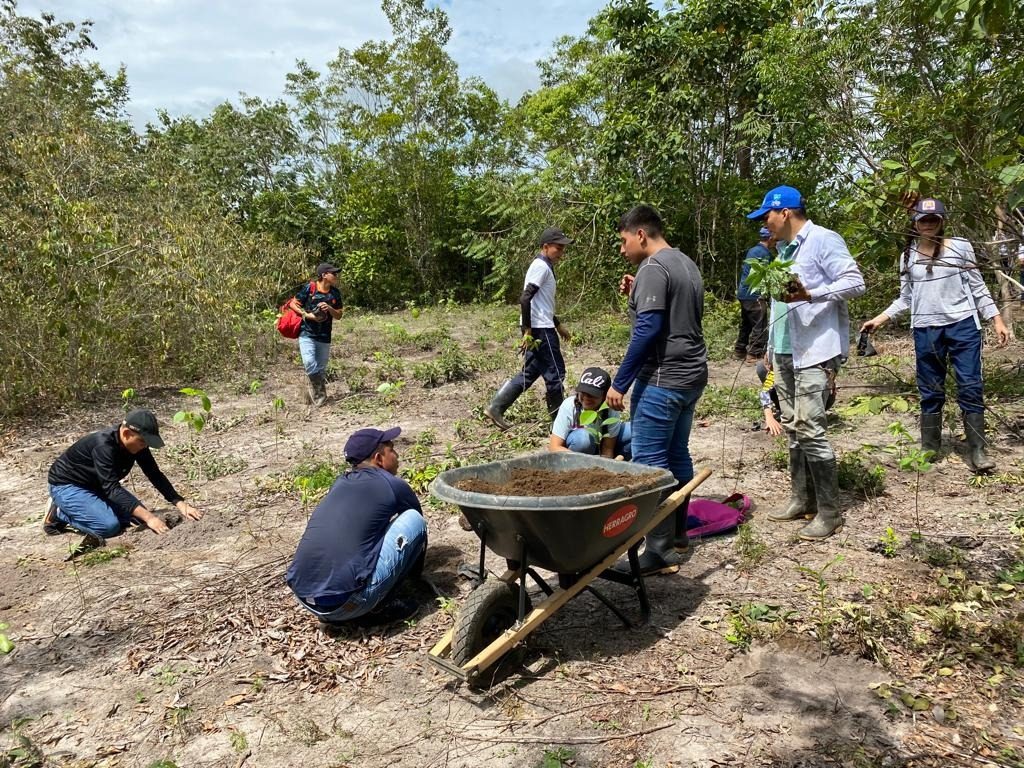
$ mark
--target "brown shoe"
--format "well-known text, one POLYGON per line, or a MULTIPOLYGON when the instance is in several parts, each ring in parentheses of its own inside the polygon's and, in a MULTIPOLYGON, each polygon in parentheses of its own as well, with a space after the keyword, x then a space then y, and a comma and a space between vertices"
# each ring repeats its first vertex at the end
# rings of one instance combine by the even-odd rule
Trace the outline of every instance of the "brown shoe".
POLYGON ((56 515, 58 508, 53 499, 48 497, 44 513, 43 524, 44 533, 49 536, 58 535, 64 532, 69 525, 56 515))
POLYGON ((752 355, 747 354, 744 361, 747 364, 756 364, 760 359, 759 357, 752 355))

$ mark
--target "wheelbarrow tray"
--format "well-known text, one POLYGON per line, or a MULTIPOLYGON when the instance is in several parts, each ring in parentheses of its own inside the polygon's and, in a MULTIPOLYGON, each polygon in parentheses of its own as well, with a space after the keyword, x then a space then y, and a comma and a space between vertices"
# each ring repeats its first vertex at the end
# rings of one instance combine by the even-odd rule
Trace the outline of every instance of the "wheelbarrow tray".
POLYGON ((531 564, 553 572, 571 574, 590 568, 614 551, 650 520, 656 510, 661 493, 677 484, 673 475, 664 469, 566 451, 541 453, 445 471, 436 478, 429 489, 439 500, 458 505, 491 552, 510 560, 517 560, 526 546, 531 564), (569 473, 596 467, 622 476, 624 486, 594 493, 568 496, 506 496, 460 490, 456 484, 471 479, 503 484, 509 481, 514 470, 527 468, 569 473), (642 474, 656 474, 652 482, 640 487, 625 487, 642 474))

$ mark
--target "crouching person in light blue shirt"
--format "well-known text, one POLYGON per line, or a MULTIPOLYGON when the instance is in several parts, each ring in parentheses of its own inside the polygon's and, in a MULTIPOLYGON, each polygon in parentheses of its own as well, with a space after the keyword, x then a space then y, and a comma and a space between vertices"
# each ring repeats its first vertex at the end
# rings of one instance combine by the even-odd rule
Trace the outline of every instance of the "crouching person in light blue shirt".
POLYGON ((842 236, 807 219, 805 200, 797 189, 783 185, 768 192, 761 206, 747 217, 763 221, 775 239, 789 242, 781 257, 794 262, 792 271, 798 278, 789 285, 791 290, 773 305, 769 342, 782 415, 781 424, 788 434, 790 448, 791 500, 785 508, 768 514, 769 519, 779 521, 814 519, 798 533, 803 540, 821 540, 840 530, 844 522, 839 507, 836 456, 827 438, 826 401, 839 368, 848 355, 850 328, 847 301, 865 293, 865 281, 842 236))
POLYGON ((607 458, 631 459, 631 431, 629 422, 623 421, 620 412, 604 407, 605 399, 611 384, 610 373, 598 367, 589 367, 583 372, 573 395, 565 399, 557 411, 552 427, 549 443, 549 451, 570 451, 593 455, 598 454, 607 458), (596 412, 598 416, 588 423, 583 425, 581 418, 586 411, 596 412))

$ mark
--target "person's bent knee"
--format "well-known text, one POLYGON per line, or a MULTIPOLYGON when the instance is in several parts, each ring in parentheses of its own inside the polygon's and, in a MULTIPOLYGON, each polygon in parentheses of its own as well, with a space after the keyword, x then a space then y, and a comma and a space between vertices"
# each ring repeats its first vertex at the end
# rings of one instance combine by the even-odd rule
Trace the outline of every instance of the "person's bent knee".
POLYGON ((570 451, 588 454, 594 454, 598 450, 594 439, 592 435, 584 429, 573 429, 566 438, 566 446, 570 451))

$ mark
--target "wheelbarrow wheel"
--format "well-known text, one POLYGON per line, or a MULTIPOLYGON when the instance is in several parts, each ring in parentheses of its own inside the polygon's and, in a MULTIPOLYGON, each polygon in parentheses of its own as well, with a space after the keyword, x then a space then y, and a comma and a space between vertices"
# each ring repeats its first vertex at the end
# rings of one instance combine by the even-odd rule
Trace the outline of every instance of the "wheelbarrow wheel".
MULTIPOLYGON (((498 579, 487 579, 469 595, 456 620, 452 637, 451 656, 452 663, 462 666, 497 639, 518 620, 518 586, 498 579)), ((521 660, 520 648, 508 654, 469 683, 478 687, 487 687, 521 660)), ((529 598, 527 600, 527 613, 531 610, 529 598)))

